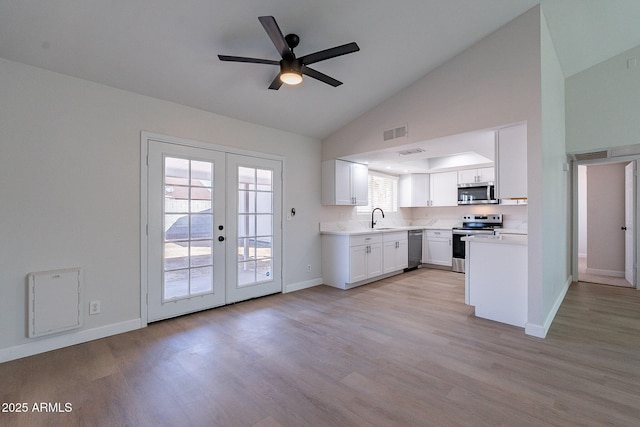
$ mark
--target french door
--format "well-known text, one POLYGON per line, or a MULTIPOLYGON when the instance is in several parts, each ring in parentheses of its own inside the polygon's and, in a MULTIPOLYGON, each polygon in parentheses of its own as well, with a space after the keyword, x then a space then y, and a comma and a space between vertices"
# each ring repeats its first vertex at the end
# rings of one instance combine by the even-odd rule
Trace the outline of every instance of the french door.
POLYGON ((281 218, 281 163, 267 159, 228 154, 228 171, 229 181, 234 188, 229 188, 227 209, 228 225, 236 244, 229 242, 228 246, 234 253, 227 258, 227 303, 240 301, 282 291, 282 283, 280 263, 281 255, 281 234, 280 230, 281 218))
POLYGON ((147 317, 150 322, 278 292, 282 290, 281 264, 281 162, 275 160, 232 154, 205 148, 148 140, 147 193, 147 317))

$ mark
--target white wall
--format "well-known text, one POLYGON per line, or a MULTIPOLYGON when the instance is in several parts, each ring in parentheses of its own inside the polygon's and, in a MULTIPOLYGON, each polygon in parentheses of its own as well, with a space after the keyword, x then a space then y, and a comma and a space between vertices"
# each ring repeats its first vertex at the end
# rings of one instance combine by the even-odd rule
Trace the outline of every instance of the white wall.
POLYGON ((291 221, 286 221, 284 230, 285 288, 321 278, 319 234, 321 141, 240 121, 0 59, 0 199, 0 361, 26 354, 37 348, 42 350, 132 327, 140 317, 140 132, 144 130, 166 135, 285 156, 284 211, 295 206, 297 214, 291 221), (83 330, 58 337, 30 340, 26 338, 25 277, 29 272, 78 266, 83 268, 86 288, 85 301, 101 299, 102 315, 86 317, 83 330), (306 272, 307 263, 312 265, 311 273, 306 272))
POLYGON ((540 101, 540 61, 539 8, 536 7, 514 20, 397 94, 372 109, 330 136, 323 142, 322 155, 324 160, 422 141, 529 120, 534 125, 529 134, 529 140, 539 141, 540 101), (409 138, 383 142, 383 130, 407 123, 409 138))
POLYGON ((628 145, 640 144, 640 96, 640 60, 636 68, 627 69, 628 58, 640 58, 640 46, 638 46, 566 79, 566 106, 567 152, 593 151, 601 148, 618 147, 628 145))
POLYGON ((528 284, 529 290, 529 333, 543 337, 549 325, 544 322, 553 317, 553 309, 567 281, 569 240, 568 214, 567 175, 563 172, 560 158, 564 153, 564 80, 539 7, 534 7, 396 95, 374 108, 323 141, 322 156, 325 160, 379 149, 518 122, 527 122, 527 136, 529 262, 528 284), (382 130, 408 122, 409 138, 395 143, 391 141, 383 142, 382 130), (545 99, 545 119, 550 121, 543 127, 543 95, 545 99), (552 210, 543 214, 543 203, 546 210, 548 205, 552 210))
MULTIPOLYGON (((533 163, 536 170, 533 175, 529 169, 528 189, 530 198, 533 190, 537 200, 530 200, 529 208, 530 220, 530 228, 537 225, 542 234, 534 235, 534 242, 529 238, 529 268, 535 270, 535 283, 541 284, 541 291, 529 286, 529 317, 528 334, 541 335, 542 329, 537 333, 533 330, 542 325, 545 335, 562 301, 571 281, 571 199, 570 176, 566 156, 565 131, 565 96, 564 78, 543 13, 540 28, 542 139, 539 155, 541 160, 533 163), (539 273, 542 280, 538 282, 539 273)), ((530 157, 528 165, 533 164, 530 157)))

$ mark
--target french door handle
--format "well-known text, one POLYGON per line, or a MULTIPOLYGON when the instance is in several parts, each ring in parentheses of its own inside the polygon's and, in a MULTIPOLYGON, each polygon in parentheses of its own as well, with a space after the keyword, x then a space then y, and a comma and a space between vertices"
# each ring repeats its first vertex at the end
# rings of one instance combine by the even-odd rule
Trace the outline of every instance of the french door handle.
POLYGON ((219 236, 218 239, 218 241, 223 242, 225 239, 225 237, 223 236, 219 236))
POLYGON ((622 226, 621 229, 621 230, 626 231, 627 229, 627 227, 626 226, 622 226))

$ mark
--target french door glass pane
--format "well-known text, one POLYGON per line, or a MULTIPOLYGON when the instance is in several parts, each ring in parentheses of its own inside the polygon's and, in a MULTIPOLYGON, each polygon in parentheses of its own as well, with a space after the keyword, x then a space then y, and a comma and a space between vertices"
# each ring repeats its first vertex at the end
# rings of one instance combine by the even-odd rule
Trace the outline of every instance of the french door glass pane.
POLYGON ((190 295, 197 294, 210 293, 213 289, 213 269, 211 265, 207 267, 195 268, 190 269, 190 295))
POLYGON ((258 186, 257 189, 260 190, 272 192, 273 190, 273 171, 269 170, 261 169, 256 170, 256 178, 258 186))
POLYGON ((214 214, 212 210, 213 195, 212 190, 214 167, 212 162, 166 157, 164 171, 164 205, 163 286, 163 301, 187 298, 213 292, 213 234, 214 214))
POLYGON ((210 162, 200 161, 191 161, 191 178, 192 186, 196 186, 211 187, 212 183, 213 170, 210 162))
POLYGON ((251 168, 242 167, 238 167, 238 185, 239 183, 238 189, 256 190, 256 178, 255 169, 251 168))
POLYGON ((255 191, 247 191, 239 190, 238 199, 238 213, 246 213, 255 212, 255 191))
POLYGON ((272 220, 273 218, 271 214, 267 215, 263 214, 256 216, 257 220, 257 225, 256 234, 259 236, 272 236, 272 220))
POLYGON ((185 213, 189 212, 189 199, 188 195, 189 189, 188 187, 166 183, 165 186, 165 213, 185 213))
POLYGON ((269 213, 269 214, 273 213, 273 204, 272 206, 273 194, 270 192, 257 192, 257 205, 256 212, 259 213, 269 213))
POLYGON ((165 271, 163 276, 164 282, 164 300, 170 300, 185 297, 189 295, 189 285, 188 270, 169 271, 165 271))
POLYGON ((255 273, 256 269, 256 265, 255 261, 248 261, 246 262, 239 262, 238 265, 238 275, 237 273, 239 287, 250 285, 256 283, 256 275, 255 273))
POLYGON ((260 282, 272 280, 273 262, 272 256, 273 228, 273 170, 244 167, 238 167, 238 271, 238 287, 248 286, 260 282))
POLYGON ((255 243, 252 239, 246 238, 239 238, 238 241, 238 261, 246 261, 255 258, 255 243))
POLYGON ((203 240, 201 241, 192 241, 190 247, 190 267, 196 267, 209 266, 213 265, 213 240, 203 240))
POLYGON ((164 271, 168 271, 182 269, 189 267, 189 242, 186 241, 182 242, 164 242, 164 271))

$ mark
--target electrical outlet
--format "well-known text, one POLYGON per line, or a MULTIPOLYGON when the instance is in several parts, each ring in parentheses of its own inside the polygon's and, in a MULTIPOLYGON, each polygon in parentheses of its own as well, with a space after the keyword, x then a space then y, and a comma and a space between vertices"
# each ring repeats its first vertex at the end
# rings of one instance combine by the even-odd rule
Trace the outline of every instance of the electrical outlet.
POLYGON ((99 300, 95 300, 90 302, 89 311, 89 315, 93 315, 100 314, 101 311, 100 302, 99 300))
POLYGON ((311 272, 311 264, 308 264, 307 267, 307 272, 311 272))

